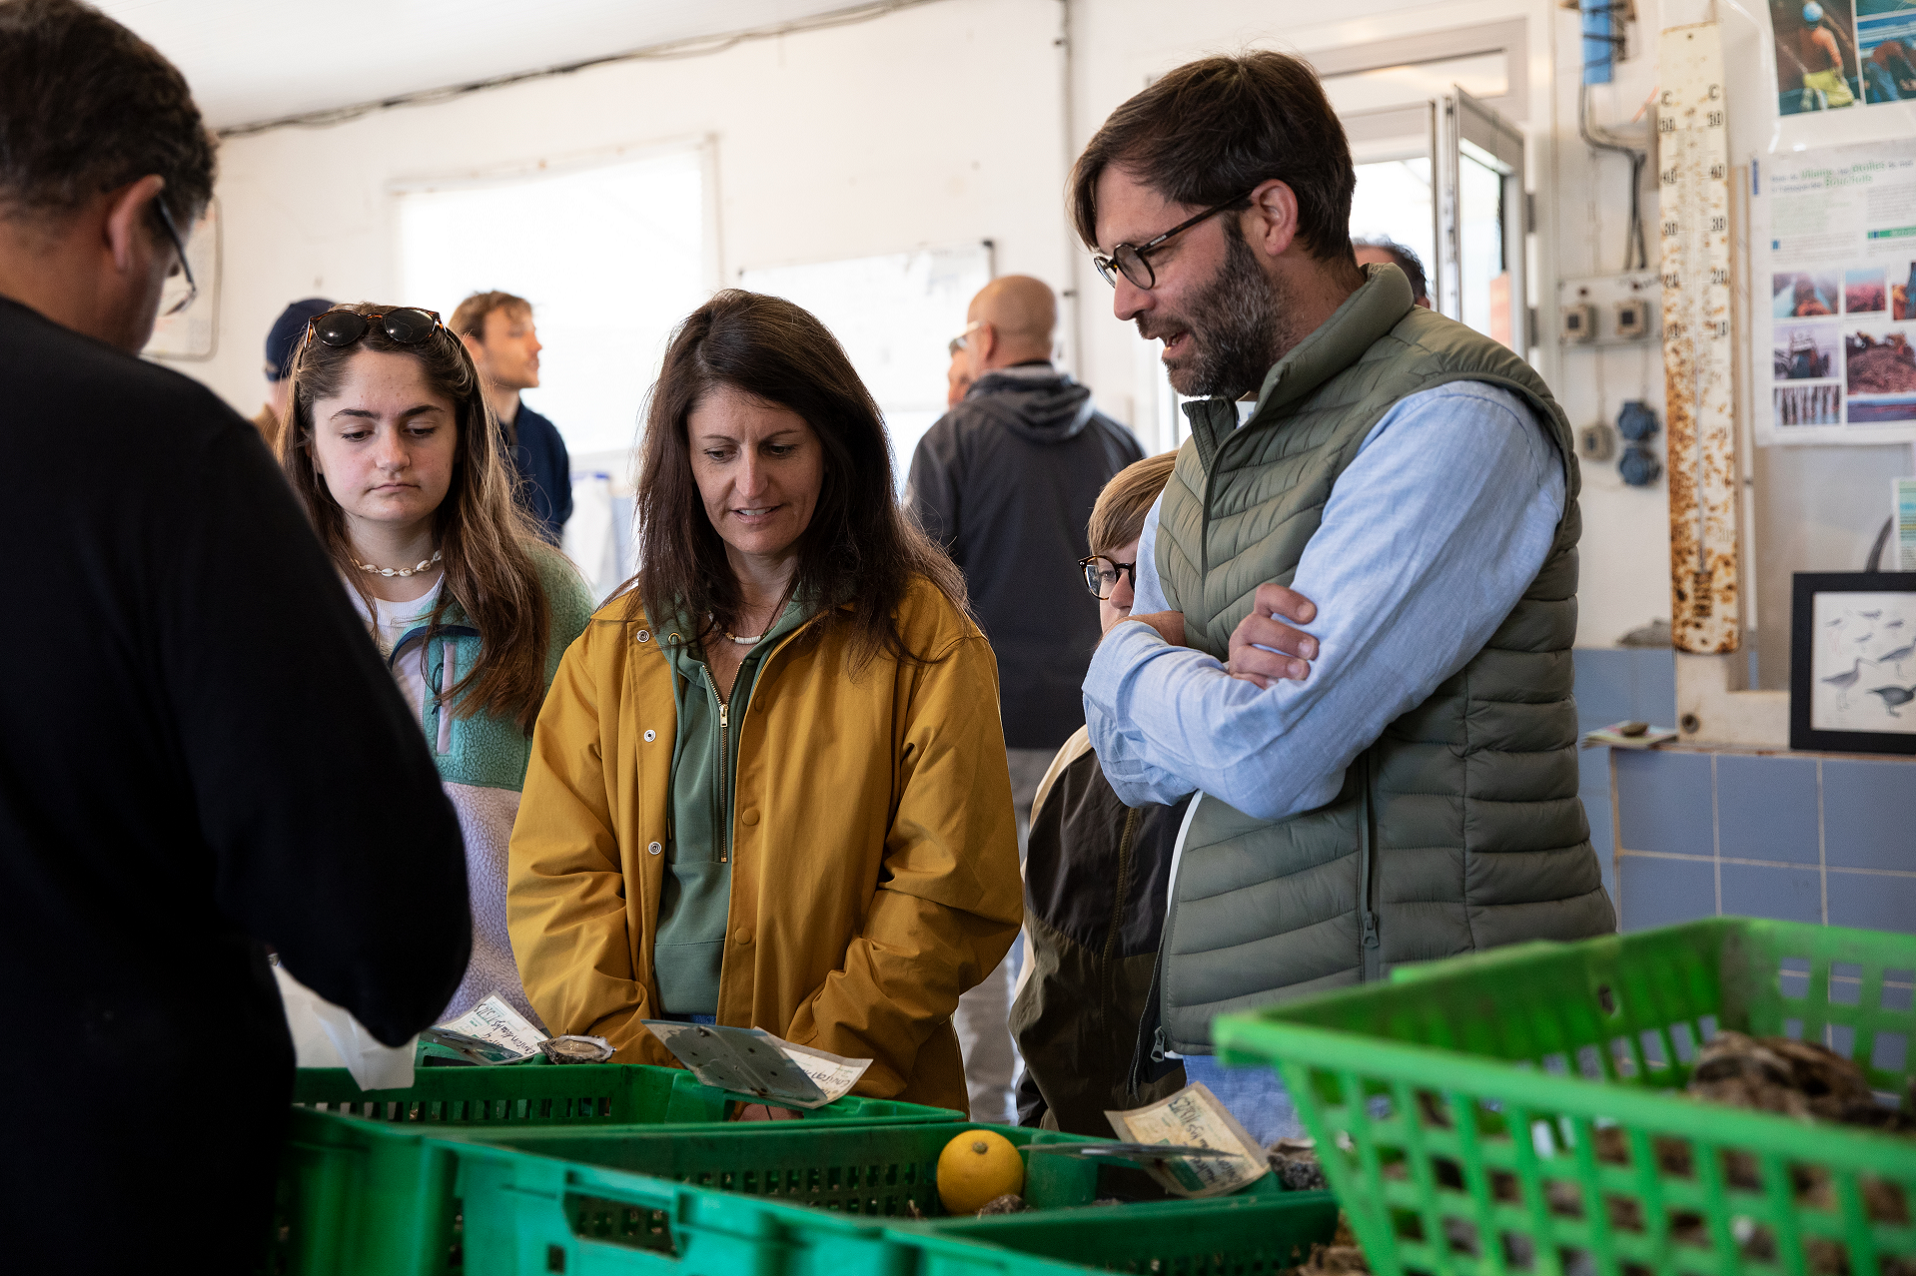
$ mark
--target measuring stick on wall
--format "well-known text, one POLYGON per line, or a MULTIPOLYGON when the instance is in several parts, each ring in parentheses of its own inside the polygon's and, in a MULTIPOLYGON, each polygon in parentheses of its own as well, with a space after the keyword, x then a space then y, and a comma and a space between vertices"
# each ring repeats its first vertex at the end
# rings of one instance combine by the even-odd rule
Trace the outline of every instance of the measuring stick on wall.
POLYGON ((1740 612, 1732 358, 1728 164, 1720 29, 1713 23, 1671 28, 1661 34, 1658 152, 1670 506, 1672 619, 1675 648, 1690 653, 1729 653, 1739 647, 1740 612))

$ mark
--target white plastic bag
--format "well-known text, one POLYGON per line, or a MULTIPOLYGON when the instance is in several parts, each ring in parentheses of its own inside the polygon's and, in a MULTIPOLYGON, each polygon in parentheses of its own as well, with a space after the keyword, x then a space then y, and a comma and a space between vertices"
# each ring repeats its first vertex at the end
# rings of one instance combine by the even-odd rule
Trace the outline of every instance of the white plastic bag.
POLYGON ((413 1085, 416 1037, 399 1047, 388 1047, 378 1040, 344 1008, 325 1000, 292 977, 282 966, 274 965, 299 1068, 346 1068, 362 1091, 407 1088, 413 1085))

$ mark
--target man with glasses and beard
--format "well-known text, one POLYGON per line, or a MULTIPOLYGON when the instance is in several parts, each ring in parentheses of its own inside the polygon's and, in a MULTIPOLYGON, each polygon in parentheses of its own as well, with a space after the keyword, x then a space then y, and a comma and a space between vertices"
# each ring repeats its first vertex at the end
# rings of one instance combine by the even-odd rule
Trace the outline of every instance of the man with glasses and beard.
POLYGON ((295 1059, 267 945, 299 981, 348 1010, 384 1043, 401 1045, 445 1004, 465 968, 470 937, 461 834, 421 735, 258 432, 201 385, 141 359, 169 275, 184 284, 176 310, 194 298, 182 240, 212 195, 214 147, 179 71, 125 28, 75 0, 0 0, 0 384, 9 408, 0 421, 0 536, 13 546, 11 620, 0 633, 0 965, 18 1038, 0 1069, 0 1090, 13 1097, 0 1163, 0 1232, 15 1271, 125 1272, 176 1259, 197 1272, 262 1270, 295 1059))
MULTIPOLYGON (((1075 165, 1070 195, 1076 228, 1114 292, 1114 314, 1158 341, 1173 386, 1187 396, 1192 435, 1140 537, 1133 613, 1102 641, 1083 686, 1089 738, 1114 789, 1129 804, 1195 799, 1181 834, 1154 995, 1159 1024, 1145 1032, 1136 1074, 1147 1078, 1168 1055, 1208 1056, 1211 1016, 1384 976, 1392 966, 1532 939, 1574 939, 1615 929, 1579 798, 1571 654, 1575 625, 1578 470, 1567 420, 1540 378, 1504 346, 1420 306, 1395 265, 1357 266, 1347 230, 1355 175, 1342 128, 1308 66, 1280 53, 1202 59, 1172 71, 1112 113, 1075 165)), ((1256 1133, 1282 1132, 1284 1105, 1274 1087, 1225 1099, 1256 1133)), ((1187 1075, 1224 1086, 1212 1059, 1186 1057, 1187 1075)))

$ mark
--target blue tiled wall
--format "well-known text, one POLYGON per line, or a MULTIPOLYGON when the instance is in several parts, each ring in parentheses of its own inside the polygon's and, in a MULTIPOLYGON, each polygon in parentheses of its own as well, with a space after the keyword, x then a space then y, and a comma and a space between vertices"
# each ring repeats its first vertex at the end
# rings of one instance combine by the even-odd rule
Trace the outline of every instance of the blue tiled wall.
MULTIPOLYGON (((1573 653, 1580 732, 1627 720, 1642 720, 1661 727, 1675 727, 1675 657, 1671 649, 1619 649, 1577 648, 1573 653)), ((1590 823, 1592 840, 1603 866, 1604 882, 1614 902, 1618 897, 1612 850, 1614 839, 1608 749, 1582 750, 1580 792, 1590 823)))
POLYGON ((1615 750, 1613 756, 1619 828, 1615 851, 1623 929, 1634 930, 1712 915, 1758 916, 1916 933, 1916 758, 1869 759, 1811 754, 1615 750))
MULTIPOLYGON (((1759 916, 1916 933, 1916 758, 1870 759, 1809 754, 1614 750, 1583 750, 1580 788, 1606 881, 1626 931, 1716 915, 1759 916)), ((1627 719, 1675 726, 1675 658, 1670 650, 1578 649, 1574 653, 1580 729, 1587 730, 1627 719)))

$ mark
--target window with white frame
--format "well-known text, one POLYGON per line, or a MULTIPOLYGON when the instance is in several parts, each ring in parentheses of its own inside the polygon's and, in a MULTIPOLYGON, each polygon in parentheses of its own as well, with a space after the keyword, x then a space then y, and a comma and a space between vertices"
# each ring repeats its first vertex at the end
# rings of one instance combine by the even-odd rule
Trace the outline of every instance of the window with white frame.
POLYGON ((401 302, 429 307, 448 317, 461 299, 476 291, 503 290, 531 300, 542 350, 539 388, 525 393, 525 402, 554 422, 574 456, 627 450, 634 447, 642 402, 658 371, 667 337, 675 326, 709 295, 714 278, 709 241, 703 147, 689 145, 593 166, 418 186, 397 191, 401 302))

